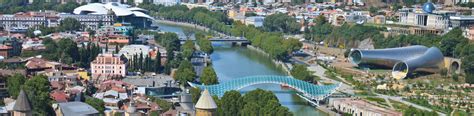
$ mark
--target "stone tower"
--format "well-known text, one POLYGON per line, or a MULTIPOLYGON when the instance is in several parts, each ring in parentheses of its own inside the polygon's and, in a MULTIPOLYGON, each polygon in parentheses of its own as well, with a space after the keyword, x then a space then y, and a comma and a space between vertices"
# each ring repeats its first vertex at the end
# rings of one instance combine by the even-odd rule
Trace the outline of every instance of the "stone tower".
POLYGON ((217 106, 215 102, 207 89, 205 89, 202 93, 197 103, 196 104, 195 109, 196 107, 196 116, 216 116, 216 112, 217 106))
POLYGON ((32 116, 32 111, 30 103, 26 94, 22 89, 19 94, 19 96, 18 96, 13 108, 13 116, 32 116))

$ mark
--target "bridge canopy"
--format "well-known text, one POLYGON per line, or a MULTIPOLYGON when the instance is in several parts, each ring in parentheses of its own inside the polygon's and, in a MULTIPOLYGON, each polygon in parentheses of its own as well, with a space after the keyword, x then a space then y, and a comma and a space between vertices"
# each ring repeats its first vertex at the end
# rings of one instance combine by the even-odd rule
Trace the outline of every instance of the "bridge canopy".
POLYGON ((282 84, 287 85, 295 90, 305 97, 315 100, 321 100, 333 93, 338 88, 340 84, 326 85, 317 85, 296 79, 290 76, 267 75, 260 75, 258 76, 250 76, 236 79, 218 84, 212 85, 202 85, 188 82, 191 86, 196 88, 200 88, 201 90, 208 89, 211 94, 216 96, 222 97, 226 91, 234 90, 238 90, 251 85, 271 83, 272 84, 282 84))

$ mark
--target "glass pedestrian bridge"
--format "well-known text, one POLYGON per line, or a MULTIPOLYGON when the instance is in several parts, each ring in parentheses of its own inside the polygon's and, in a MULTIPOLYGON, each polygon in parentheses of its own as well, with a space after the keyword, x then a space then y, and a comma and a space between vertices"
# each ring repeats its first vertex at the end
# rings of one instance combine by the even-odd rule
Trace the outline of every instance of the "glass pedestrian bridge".
POLYGON ((260 75, 258 76, 250 76, 236 79, 222 83, 213 85, 201 85, 189 82, 188 82, 192 87, 199 88, 202 90, 207 89, 213 95, 217 95, 218 97, 222 97, 226 91, 235 90, 239 90, 248 86, 260 84, 279 84, 291 87, 297 91, 299 95, 306 97, 308 99, 318 101, 322 100, 330 95, 336 91, 340 84, 326 85, 317 85, 296 79, 290 76, 267 75, 260 75))

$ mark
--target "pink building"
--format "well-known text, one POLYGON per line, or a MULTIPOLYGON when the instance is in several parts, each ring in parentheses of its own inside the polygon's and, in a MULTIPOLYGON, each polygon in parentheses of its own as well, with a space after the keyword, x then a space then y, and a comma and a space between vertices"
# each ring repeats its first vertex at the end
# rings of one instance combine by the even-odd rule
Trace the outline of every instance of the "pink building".
POLYGON ((126 67, 124 61, 121 60, 119 56, 117 56, 107 53, 109 54, 99 54, 93 62, 91 62, 91 68, 92 76, 93 78, 104 77, 124 77, 126 74, 126 67))

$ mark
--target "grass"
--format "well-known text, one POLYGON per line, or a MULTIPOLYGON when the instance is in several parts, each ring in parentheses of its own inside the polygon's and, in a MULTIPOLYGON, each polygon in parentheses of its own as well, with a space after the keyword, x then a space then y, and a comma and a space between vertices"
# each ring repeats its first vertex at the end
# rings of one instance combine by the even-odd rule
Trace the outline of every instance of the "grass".
POLYGON ((390 102, 395 109, 396 110, 402 112, 409 107, 409 106, 400 102, 392 100, 389 99, 390 102))
POLYGON ((373 93, 368 91, 361 90, 357 90, 356 92, 355 90, 355 95, 358 96, 375 96, 377 95, 373 93))
POLYGON ((474 114, 470 113, 465 112, 467 111, 460 110, 456 110, 453 112, 453 116, 471 116, 474 114))
POLYGON ((376 102, 378 104, 385 106, 389 106, 385 99, 381 98, 373 97, 366 97, 365 99, 372 102, 376 102))

